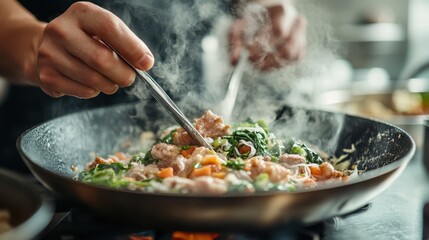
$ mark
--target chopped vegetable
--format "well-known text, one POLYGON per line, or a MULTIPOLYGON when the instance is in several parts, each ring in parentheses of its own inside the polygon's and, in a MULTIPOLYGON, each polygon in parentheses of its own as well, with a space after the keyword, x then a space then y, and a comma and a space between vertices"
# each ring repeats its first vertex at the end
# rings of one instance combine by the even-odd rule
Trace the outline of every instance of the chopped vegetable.
MULTIPOLYGON (((330 179, 345 181, 353 174, 357 175, 357 168, 350 172, 349 167, 356 165, 342 164, 348 161, 323 154, 319 154, 304 143, 290 138, 278 138, 268 130, 268 125, 263 121, 249 121, 236 124, 233 129, 223 123, 222 119, 211 113, 196 120, 196 127, 208 141, 214 149, 194 146, 192 141, 183 129, 167 130, 168 134, 152 146, 151 150, 138 152, 131 155, 122 152, 118 152, 105 158, 98 156, 77 176, 78 180, 88 183, 148 192, 193 193, 223 194, 227 192, 235 191, 249 193, 271 191, 294 191, 300 188, 313 187, 319 182, 330 179), (344 169, 338 169, 339 161, 344 169)), ((347 156, 356 152, 349 150, 347 156)))
POLYGON ((159 172, 158 173, 158 177, 163 178, 172 177, 174 176, 173 172, 173 168, 172 167, 168 167, 163 169, 159 172))
POLYGON ((196 148, 195 146, 183 146, 181 151, 180 152, 181 155, 186 158, 189 158, 192 154, 196 148))

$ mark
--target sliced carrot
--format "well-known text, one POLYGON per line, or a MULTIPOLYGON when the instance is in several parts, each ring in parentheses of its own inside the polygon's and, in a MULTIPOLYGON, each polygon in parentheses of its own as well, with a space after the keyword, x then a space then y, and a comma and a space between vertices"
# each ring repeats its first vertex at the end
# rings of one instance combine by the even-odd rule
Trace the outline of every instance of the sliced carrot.
POLYGON ((116 152, 115 155, 119 160, 124 160, 128 158, 126 154, 123 152, 116 152))
POLYGON ((212 170, 211 172, 211 167, 209 166, 204 166, 204 167, 193 169, 193 170, 190 175, 190 179, 191 178, 202 176, 211 176, 212 170))
POLYGON ((243 144, 244 145, 240 146, 238 150, 239 150, 240 154, 245 154, 251 151, 251 147, 243 144))
POLYGON ((220 236, 219 235, 218 233, 201 233, 183 232, 177 231, 172 233, 172 239, 175 240, 213 240, 220 236))
POLYGON ((310 166, 309 167, 312 175, 320 176, 322 174, 321 169, 317 166, 312 165, 310 166))
POLYGON ((222 171, 222 166, 213 165, 209 165, 211 168, 212 173, 214 173, 222 171))
POLYGON ((180 153, 183 157, 188 158, 190 157, 196 148, 195 146, 191 146, 187 149, 181 150, 180 153))
POLYGON ((108 162, 109 161, 100 156, 98 156, 96 157, 94 162, 97 164, 107 164, 108 162))
POLYGON ((131 240, 153 240, 155 239, 151 236, 142 236, 134 235, 130 235, 129 238, 131 240))
POLYGON ((158 177, 163 178, 173 177, 174 175, 173 169, 172 167, 168 167, 163 169, 159 172, 158 173, 158 177))
POLYGON ((215 165, 219 167, 221 166, 221 163, 219 159, 216 155, 205 155, 202 161, 201 160, 201 164, 202 166, 211 165, 215 165))

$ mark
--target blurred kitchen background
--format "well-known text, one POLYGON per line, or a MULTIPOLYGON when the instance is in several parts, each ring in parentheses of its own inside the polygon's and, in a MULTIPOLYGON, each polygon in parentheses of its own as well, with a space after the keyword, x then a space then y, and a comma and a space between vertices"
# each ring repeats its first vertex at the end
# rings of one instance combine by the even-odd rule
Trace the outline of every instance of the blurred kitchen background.
MULTIPOLYGON (((427 45, 429 41, 429 0, 303 0, 297 2, 298 6, 302 4, 312 5, 320 12, 324 13, 324 19, 332 32, 332 37, 338 41, 336 52, 336 60, 329 65, 328 74, 314 81, 313 96, 317 107, 366 115, 385 120, 404 126, 401 124, 421 125, 422 119, 429 111, 429 55, 429 49, 427 45)), ((0 79, 0 104, 7 92, 7 84, 0 79)), ((209 64, 208 69, 212 69, 208 76, 215 75, 218 69, 209 64)), ((210 39, 205 39, 206 46, 214 46, 210 39)), ((302 12, 310 17, 313 12, 302 12)), ((308 88, 307 82, 303 81, 304 88, 308 88)), ((319 16, 313 16, 317 20, 319 16)))
POLYGON ((333 110, 372 117, 390 122, 403 128, 411 134, 416 141, 417 146, 421 146, 423 137, 423 119, 429 115, 429 28, 427 24, 429 20, 429 0, 362 0, 358 1, 350 0, 311 0, 311 2, 327 13, 328 20, 332 27, 334 37, 338 39, 341 46, 337 54, 338 58, 331 67, 330 71, 332 78, 326 79, 316 91, 320 91, 315 100, 316 106, 324 109, 333 110))
POLYGON ((344 48, 340 56, 349 63, 352 71, 352 80, 366 80, 374 74, 378 74, 378 81, 392 80, 393 81, 406 78, 415 77, 419 68, 429 62, 429 52, 427 45, 429 38, 429 28, 427 24, 429 20, 429 1, 423 0, 362 0, 358 1, 348 0, 325 0, 321 1, 311 0, 327 12, 335 35, 343 44, 344 48))

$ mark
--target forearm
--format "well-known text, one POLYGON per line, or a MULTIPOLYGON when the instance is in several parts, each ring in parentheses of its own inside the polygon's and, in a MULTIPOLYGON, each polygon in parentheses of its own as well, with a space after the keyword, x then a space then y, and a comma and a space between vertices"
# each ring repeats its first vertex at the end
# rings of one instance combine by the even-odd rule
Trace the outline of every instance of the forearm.
POLYGON ((34 84, 34 76, 37 76, 36 69, 36 64, 37 50, 40 44, 43 34, 45 23, 40 22, 16 1, 14 0, 0 0, 0 74, 10 82, 24 84, 34 84))

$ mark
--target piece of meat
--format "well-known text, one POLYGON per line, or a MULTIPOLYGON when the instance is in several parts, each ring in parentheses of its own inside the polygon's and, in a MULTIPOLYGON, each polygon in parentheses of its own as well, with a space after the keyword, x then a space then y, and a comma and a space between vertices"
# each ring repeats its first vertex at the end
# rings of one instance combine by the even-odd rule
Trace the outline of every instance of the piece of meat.
POLYGON ((181 155, 178 155, 175 160, 172 162, 170 166, 174 169, 173 170, 174 175, 178 175, 180 173, 184 171, 188 164, 189 160, 181 155))
POLYGON ((175 176, 171 177, 170 177, 163 180, 162 184, 167 186, 169 189, 173 189, 177 190, 181 192, 191 192, 195 184, 195 183, 193 180, 186 178, 175 176))
POLYGON ((196 128, 198 132, 200 132, 203 137, 207 137, 214 138, 221 137, 229 134, 231 126, 227 124, 225 124, 222 118, 214 114, 209 110, 205 112, 201 118, 195 119, 195 128, 196 128))
POLYGON ((188 159, 184 158, 183 156, 179 155, 178 159, 184 163, 184 168, 176 174, 179 176, 184 177, 188 177, 191 172, 192 172, 194 165, 202 161, 202 160, 209 150, 210 149, 208 149, 204 147, 200 147, 196 148, 188 159))
POLYGON ((186 158, 180 155, 180 148, 173 145, 162 143, 154 145, 151 151, 152 157, 158 161, 156 165, 161 169, 168 167, 172 167, 174 175, 177 175, 183 177, 187 177, 192 171, 193 167, 196 163, 200 162, 207 153, 208 149, 204 147, 199 147, 195 149, 189 158, 186 158))
POLYGON ((173 134, 173 141, 175 145, 179 146, 196 145, 196 144, 190 135, 182 128, 178 128, 173 134))
POLYGON ((269 176, 271 182, 276 183, 282 181, 288 181, 290 173, 290 171, 286 168, 279 164, 274 162, 264 161, 263 157, 259 156, 257 156, 252 158, 245 161, 245 170, 251 171, 250 172, 250 176, 252 179, 256 179, 259 175, 263 173, 267 173, 269 176))
POLYGON ((160 168, 172 167, 173 169, 173 174, 176 175, 184 170, 187 164, 188 160, 181 155, 180 154, 180 149, 177 147, 173 145, 163 143, 159 143, 159 144, 154 145, 151 151, 152 157, 157 160, 158 160, 157 165, 160 168))
POLYGON ((103 157, 97 156, 96 156, 95 160, 87 165, 85 168, 85 170, 87 170, 91 169, 95 167, 99 164, 109 164, 116 163, 120 161, 117 157, 113 156, 108 157, 110 158, 104 159, 103 157))
POLYGON ((197 193, 210 194, 214 195, 223 194, 227 192, 228 190, 226 182, 222 179, 216 178, 209 176, 202 176, 193 179, 195 184, 194 185, 192 189, 192 192, 197 193))
POLYGON ((333 178, 339 178, 343 177, 344 174, 340 171, 335 170, 333 166, 329 163, 328 162, 324 162, 318 166, 320 170, 320 175, 315 174, 311 175, 317 180, 327 180, 333 178))
MULTIPOLYGON (((208 110, 203 114, 201 118, 196 118, 194 124, 196 129, 203 137, 210 138, 215 138, 224 136, 229 134, 231 126, 227 124, 225 124, 222 118, 214 114, 208 110)), ((175 133, 173 133, 174 144, 180 146, 191 145, 195 144, 193 140, 187 132, 183 128, 179 128, 175 133)))
POLYGON ((297 154, 290 154, 284 153, 286 154, 282 154, 279 158, 279 163, 281 164, 285 164, 289 166, 297 165, 298 164, 302 164, 306 162, 306 160, 304 157, 297 154))
POLYGON ((158 166, 154 164, 150 164, 146 166, 140 163, 132 163, 131 166, 130 170, 127 172, 126 177, 130 177, 135 179, 138 180, 142 180, 156 177, 158 172, 159 172, 158 166))
POLYGON ((159 168, 163 168, 170 167, 179 155, 180 153, 180 148, 176 147, 176 146, 164 143, 160 143, 153 146, 151 152, 152 157, 156 160, 158 160, 157 165, 159 168))

